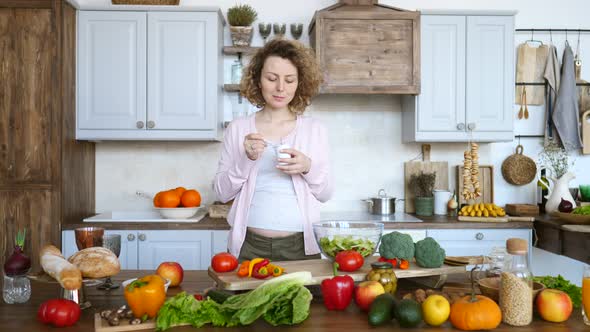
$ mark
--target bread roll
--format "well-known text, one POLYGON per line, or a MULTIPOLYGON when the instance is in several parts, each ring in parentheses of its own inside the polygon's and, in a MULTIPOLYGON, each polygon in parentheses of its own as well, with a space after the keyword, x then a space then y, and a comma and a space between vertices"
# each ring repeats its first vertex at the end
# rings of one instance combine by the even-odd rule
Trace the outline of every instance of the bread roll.
POLYGON ((82 275, 80 270, 66 260, 59 249, 52 245, 45 245, 40 252, 40 259, 43 270, 58 281, 63 288, 70 290, 79 289, 82 285, 82 275))
POLYGON ((71 256, 68 261, 76 266, 82 272, 82 276, 86 278, 101 278, 116 275, 120 270, 120 264, 116 255, 108 249, 103 247, 91 247, 79 251, 71 256))

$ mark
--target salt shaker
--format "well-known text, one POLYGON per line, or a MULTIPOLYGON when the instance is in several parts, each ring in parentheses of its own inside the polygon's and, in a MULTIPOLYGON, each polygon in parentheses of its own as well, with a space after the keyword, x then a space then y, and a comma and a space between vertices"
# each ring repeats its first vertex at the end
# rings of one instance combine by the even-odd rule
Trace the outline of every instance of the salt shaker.
POLYGON ((533 314, 533 284, 532 275, 528 261, 528 244, 527 240, 518 238, 509 238, 506 243, 507 251, 511 256, 512 260, 510 264, 505 270, 501 272, 499 300, 500 308, 502 312, 502 321, 508 325, 517 326, 524 326, 528 325, 532 322, 533 314))

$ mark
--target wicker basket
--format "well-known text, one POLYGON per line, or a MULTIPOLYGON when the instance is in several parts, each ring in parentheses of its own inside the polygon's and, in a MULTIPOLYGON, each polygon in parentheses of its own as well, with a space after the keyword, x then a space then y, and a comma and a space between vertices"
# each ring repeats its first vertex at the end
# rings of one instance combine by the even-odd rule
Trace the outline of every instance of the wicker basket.
POLYGON ((119 5, 179 5, 180 0, 111 0, 112 4, 119 5))
POLYGON ((508 157, 503 163, 501 169, 504 179, 509 183, 516 185, 524 185, 529 183, 535 179, 537 172, 536 163, 530 158, 523 155, 523 146, 519 144, 516 149, 516 153, 508 157))

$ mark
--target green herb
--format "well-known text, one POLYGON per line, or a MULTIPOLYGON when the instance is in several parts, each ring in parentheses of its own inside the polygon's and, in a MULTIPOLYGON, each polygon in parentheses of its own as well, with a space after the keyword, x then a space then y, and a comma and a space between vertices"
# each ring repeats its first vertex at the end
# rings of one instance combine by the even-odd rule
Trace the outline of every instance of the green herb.
POLYGON ((328 237, 324 237, 320 238, 320 245, 322 249, 327 256, 334 257, 341 251, 348 250, 355 250, 360 253, 364 258, 374 253, 375 243, 369 240, 365 239, 354 238, 352 235, 347 236, 339 235, 335 235, 331 241, 328 237))
POLYGON ((569 295, 575 308, 579 308, 582 302, 582 297, 581 288, 573 284, 568 280, 564 278, 560 275, 556 277, 550 276, 540 276, 534 277, 534 281, 544 284, 547 288, 556 289, 563 291, 569 295))
POLYGON ((584 215, 590 215, 590 205, 585 205, 587 206, 583 206, 575 208, 572 212, 573 214, 584 215))
POLYGON ((257 19, 257 12, 250 5, 246 4, 236 5, 228 9, 227 15, 228 21, 231 26, 251 26, 253 22, 257 19))
POLYGON ((184 292, 178 294, 174 297, 167 300, 158 313, 156 324, 156 331, 166 330, 178 324, 188 323, 195 327, 201 327, 206 324, 210 323, 215 326, 225 326, 229 327, 243 325, 249 325, 261 317, 270 324, 274 326, 281 325, 292 325, 300 323, 308 317, 310 304, 312 297, 311 293, 303 285, 311 280, 311 272, 295 272, 271 279, 249 292, 231 296, 221 305, 209 298, 199 302, 192 295, 188 295, 184 292))
POLYGON ((409 187, 414 193, 416 197, 433 197, 433 191, 436 179, 436 172, 428 173, 421 172, 418 174, 413 174, 410 178, 409 183, 409 187))

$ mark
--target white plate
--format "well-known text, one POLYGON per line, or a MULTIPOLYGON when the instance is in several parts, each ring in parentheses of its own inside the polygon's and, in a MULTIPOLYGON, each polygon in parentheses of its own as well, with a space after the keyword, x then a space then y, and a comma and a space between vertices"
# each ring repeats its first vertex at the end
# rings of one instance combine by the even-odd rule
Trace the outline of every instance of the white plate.
POLYGON ((207 210, 204 206, 200 206, 195 215, 187 219, 166 219, 161 216, 159 212, 154 209, 142 211, 115 211, 103 213, 83 219, 84 222, 157 222, 180 223, 195 223, 200 221, 207 214, 207 210))

